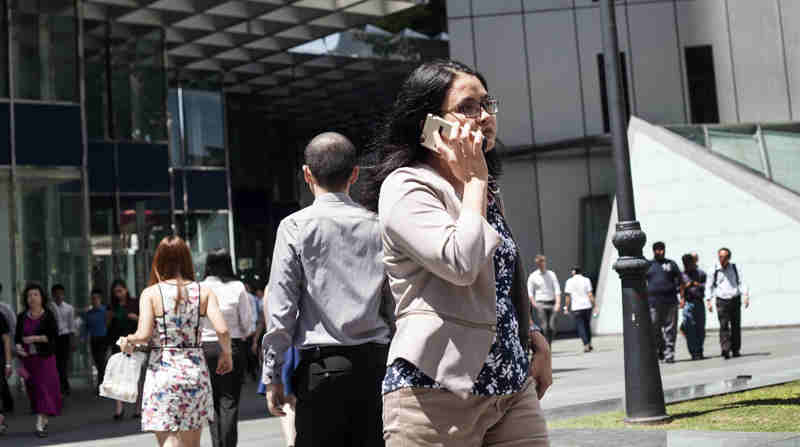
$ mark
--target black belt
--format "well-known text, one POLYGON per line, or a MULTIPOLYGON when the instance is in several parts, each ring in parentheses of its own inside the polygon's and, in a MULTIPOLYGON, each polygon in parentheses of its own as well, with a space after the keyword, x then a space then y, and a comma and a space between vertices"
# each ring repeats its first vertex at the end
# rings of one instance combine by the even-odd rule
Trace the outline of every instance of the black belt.
POLYGON ((342 356, 346 357, 353 356, 368 356, 377 352, 388 349, 388 345, 372 342, 359 345, 348 346, 344 345, 317 346, 299 349, 299 354, 301 361, 308 361, 312 362, 324 358, 334 356, 342 356))

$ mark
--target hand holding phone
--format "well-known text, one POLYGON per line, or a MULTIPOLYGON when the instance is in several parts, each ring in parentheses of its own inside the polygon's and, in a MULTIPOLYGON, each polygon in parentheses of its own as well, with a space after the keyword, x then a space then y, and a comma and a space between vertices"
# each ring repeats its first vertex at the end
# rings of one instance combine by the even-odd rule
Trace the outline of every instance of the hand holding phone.
POLYGON ((429 113, 424 124, 420 144, 438 154, 439 150, 436 146, 434 135, 437 132, 444 135, 447 139, 453 139, 458 135, 459 129, 459 124, 445 120, 445 119, 429 113))

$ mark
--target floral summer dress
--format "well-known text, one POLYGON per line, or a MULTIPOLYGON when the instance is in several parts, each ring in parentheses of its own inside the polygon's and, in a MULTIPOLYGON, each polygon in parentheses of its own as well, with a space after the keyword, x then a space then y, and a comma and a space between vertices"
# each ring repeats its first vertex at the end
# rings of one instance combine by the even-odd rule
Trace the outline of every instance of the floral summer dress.
POLYGON ((147 370, 142 403, 142 431, 187 431, 201 428, 214 418, 212 392, 209 373, 200 343, 199 331, 200 317, 199 309, 200 295, 199 285, 195 283, 185 286, 182 300, 176 309, 175 304, 178 290, 176 285, 162 282, 157 285, 161 294, 163 315, 155 317, 156 330, 151 340, 151 353, 147 370))

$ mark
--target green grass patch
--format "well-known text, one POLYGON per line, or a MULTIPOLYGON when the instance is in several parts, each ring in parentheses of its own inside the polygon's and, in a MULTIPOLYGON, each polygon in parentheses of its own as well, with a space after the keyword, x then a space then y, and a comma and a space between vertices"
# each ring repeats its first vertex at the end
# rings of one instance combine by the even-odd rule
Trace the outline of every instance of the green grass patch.
POLYGON ((667 412, 672 418, 670 423, 658 425, 636 425, 624 423, 624 411, 612 412, 549 422, 549 428, 583 428, 616 429, 624 428, 674 430, 707 430, 757 432, 800 432, 800 381, 780 385, 668 405, 667 412))

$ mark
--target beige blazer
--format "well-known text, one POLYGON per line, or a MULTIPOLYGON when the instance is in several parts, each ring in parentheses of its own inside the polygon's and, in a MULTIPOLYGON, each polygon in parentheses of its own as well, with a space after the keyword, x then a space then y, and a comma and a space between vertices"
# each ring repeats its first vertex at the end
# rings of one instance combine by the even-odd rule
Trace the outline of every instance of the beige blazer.
MULTIPOLYGON (((379 213, 384 251, 384 261, 391 291, 396 303, 396 333, 391 343, 388 364, 399 358, 404 358, 446 388, 463 397, 468 396, 490 350, 496 331, 496 299, 493 255, 500 242, 500 236, 480 214, 461 210, 461 200, 450 183, 426 164, 395 170, 382 184, 379 201, 379 213)), ((527 347, 528 312, 518 313, 527 316, 520 321, 522 344, 527 347)), ((517 272, 517 288, 522 290, 520 278, 525 272, 517 272)), ((520 295, 524 306, 529 306, 524 290, 520 295)))

